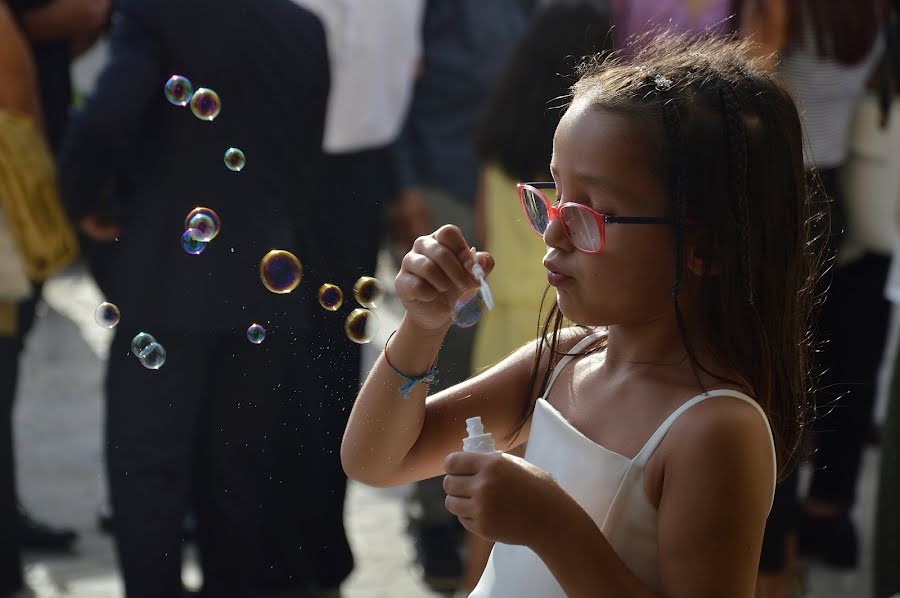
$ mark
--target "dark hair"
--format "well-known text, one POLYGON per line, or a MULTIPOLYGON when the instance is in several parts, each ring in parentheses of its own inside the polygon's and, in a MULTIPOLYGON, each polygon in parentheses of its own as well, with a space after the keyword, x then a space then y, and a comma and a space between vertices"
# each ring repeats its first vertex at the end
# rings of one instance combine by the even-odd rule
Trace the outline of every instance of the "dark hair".
POLYGON ((521 181, 531 180, 539 173, 548 169, 552 150, 553 135, 575 78, 575 71, 585 56, 611 49, 610 21, 608 15, 588 3, 552 5, 536 14, 512 53, 506 68, 487 104, 476 133, 476 148, 482 161, 495 163, 510 176, 521 181))
MULTIPOLYGON (((667 182, 675 235, 673 306, 688 357, 698 377, 701 370, 723 381, 741 386, 754 396, 769 418, 782 472, 797 449, 810 412, 809 332, 821 268, 820 247, 811 237, 814 223, 825 216, 812 207, 805 182, 800 118, 790 95, 768 74, 747 58, 748 45, 729 39, 693 39, 665 33, 630 58, 610 57, 589 61, 573 89, 575 99, 588 102, 591 108, 628 116, 658 153, 659 169, 667 182), (685 220, 690 217, 701 223, 690 227, 698 255, 708 256, 700 285, 700 309, 708 315, 711 349, 719 356, 727 377, 711 372, 699 361, 679 304, 686 230, 685 220)), ((560 356, 559 335, 564 319, 555 304, 546 319, 532 370, 531 398, 545 391, 550 372, 560 356)), ((521 431, 535 405, 527 400, 519 419, 521 431)), ((594 350, 606 346, 602 340, 594 350)))

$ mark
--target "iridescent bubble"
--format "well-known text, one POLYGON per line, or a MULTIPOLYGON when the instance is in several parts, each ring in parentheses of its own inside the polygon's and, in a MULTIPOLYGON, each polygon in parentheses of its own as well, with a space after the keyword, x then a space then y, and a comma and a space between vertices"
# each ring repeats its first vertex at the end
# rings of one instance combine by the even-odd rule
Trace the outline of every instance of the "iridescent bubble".
POLYGON ((338 286, 330 283, 325 283, 319 288, 318 295, 318 299, 321 306, 325 309, 331 311, 337 311, 341 306, 343 302, 343 292, 338 286))
POLYGON ((216 237, 221 229, 221 222, 219 217, 215 211, 209 208, 201 206, 198 206, 191 210, 186 216, 184 224, 185 228, 198 228, 202 233, 202 228, 196 226, 192 226, 192 222, 196 216, 201 214, 206 216, 211 219, 214 225, 212 235, 209 239, 209 242, 216 237))
POLYGON ((139 353, 138 357, 142 365, 146 368, 156 370, 163 366, 166 360, 166 351, 160 344, 154 341, 150 343, 139 353))
POLYGON ((132 352, 136 357, 140 357, 140 354, 152 343, 156 342, 153 336, 144 332, 140 332, 132 339, 131 348, 132 352))
POLYGON ((353 290, 355 299, 362 307, 369 308, 375 307, 377 302, 383 297, 384 293, 383 287, 379 281, 373 277, 363 276, 358 279, 354 285, 353 290))
POLYGON ((205 213, 196 213, 190 220, 188 224, 188 230, 197 231, 195 239, 206 243, 212 240, 218 234, 218 230, 215 222, 212 217, 205 213))
POLYGON ((225 152, 224 158, 224 162, 227 168, 232 171, 237 172, 241 171, 244 167, 246 163, 246 159, 244 154, 240 149, 232 147, 225 152))
POLYGON ((283 250, 272 250, 264 256, 260 263, 260 277, 265 287, 272 292, 281 294, 290 293, 298 286, 302 278, 302 266, 299 260, 290 252, 283 250))
POLYGON ((203 234, 198 230, 193 228, 189 228, 182 234, 181 243, 183 248, 188 254, 197 255, 203 252, 208 244, 207 242, 201 241, 199 239, 203 234))
POLYGON ((107 302, 102 302, 96 309, 94 314, 95 320, 99 325, 105 328, 113 328, 120 322, 120 309, 114 304, 107 302))
POLYGON ((194 115, 199 119, 211 121, 217 117, 221 109, 221 104, 219 96, 213 90, 205 88, 198 88, 190 100, 191 109, 194 115))
POLYGON ((360 344, 364 344, 370 342, 374 336, 375 331, 377 327, 377 321, 373 313, 367 309, 357 308, 350 313, 345 322, 344 329, 347 336, 351 341, 360 344))
POLYGON ((454 304, 453 311, 452 320, 455 325, 462 328, 467 328, 475 325, 487 308, 481 294, 480 288, 475 288, 464 292, 454 304))
POLYGON ((171 104, 179 106, 185 106, 190 102, 193 94, 193 87, 190 81, 185 77, 178 75, 173 75, 166 83, 164 89, 166 98, 171 104))
POLYGON ((257 323, 253 323, 247 330, 247 337, 250 342, 254 344, 261 344, 265 340, 266 332, 265 328, 261 325, 257 323))

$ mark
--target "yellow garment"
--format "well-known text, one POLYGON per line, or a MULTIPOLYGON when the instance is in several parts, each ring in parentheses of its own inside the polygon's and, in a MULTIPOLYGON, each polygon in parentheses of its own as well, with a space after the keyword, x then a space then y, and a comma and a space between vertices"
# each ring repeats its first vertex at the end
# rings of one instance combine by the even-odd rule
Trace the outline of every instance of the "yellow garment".
POLYGON ((0 203, 5 213, 10 230, 23 259, 29 278, 34 281, 42 281, 74 259, 77 253, 77 242, 75 234, 61 205, 56 184, 56 171, 52 156, 45 142, 28 117, 0 110, 0 203))
POLYGON ((495 259, 495 267, 488 280, 495 302, 494 310, 484 313, 478 325, 473 356, 473 371, 481 370, 498 362, 523 345, 537 337, 541 299, 547 286, 546 271, 541 262, 547 249, 541 237, 535 233, 526 221, 516 191, 516 182, 510 178, 497 166, 488 165, 484 172, 485 213, 488 247, 495 259))

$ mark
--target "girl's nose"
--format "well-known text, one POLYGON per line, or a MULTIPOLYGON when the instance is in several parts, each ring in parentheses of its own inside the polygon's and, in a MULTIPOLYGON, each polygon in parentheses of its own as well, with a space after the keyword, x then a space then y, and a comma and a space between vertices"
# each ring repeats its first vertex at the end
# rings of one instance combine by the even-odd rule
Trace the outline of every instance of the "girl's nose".
POLYGON ((569 240, 564 228, 561 217, 557 213, 556 217, 551 219, 543 235, 543 240, 548 247, 554 248, 563 251, 573 251, 574 247, 569 240))

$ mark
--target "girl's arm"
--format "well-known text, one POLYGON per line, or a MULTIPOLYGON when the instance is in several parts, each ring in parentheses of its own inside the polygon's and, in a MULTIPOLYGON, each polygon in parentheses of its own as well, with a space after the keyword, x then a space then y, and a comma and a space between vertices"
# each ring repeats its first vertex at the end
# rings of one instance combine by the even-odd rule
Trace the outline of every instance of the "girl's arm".
POLYGON ((0 109, 29 116, 37 127, 42 127, 42 118, 38 94, 34 63, 29 49, 11 13, 5 3, 0 0, 0 109))
MULTIPOLYGON (((451 307, 463 290, 478 286, 468 270, 473 259, 466 241, 456 226, 445 226, 432 235, 418 238, 412 250, 404 259, 396 284, 397 292, 407 310, 401 325, 386 347, 391 366, 382 353, 369 374, 354 404, 342 442, 341 460, 348 477, 375 486, 392 486, 435 476, 443 472, 443 460, 449 453, 459 450, 466 433, 465 419, 480 415, 487 431, 491 432, 499 450, 509 449, 527 440, 528 427, 511 443, 507 437, 514 429, 521 409, 526 402, 535 344, 528 345, 484 373, 425 400, 428 387, 418 383, 403 400, 400 388, 406 383, 390 366, 413 377, 427 373, 433 364, 440 370, 439 348, 450 325, 451 307)), ((488 254, 480 253, 478 258, 487 273, 494 263, 488 254)))
POLYGON ((758 412, 751 406, 735 400, 717 399, 691 409, 674 424, 668 435, 661 497, 658 506, 658 556, 660 568, 660 590, 658 594, 639 580, 625 565, 593 521, 569 495, 560 491, 553 506, 554 517, 547 517, 542 530, 536 530, 531 547, 544 560, 570 598, 602 596, 619 597, 664 596, 674 598, 753 597, 763 534, 774 487, 772 452, 768 431, 758 412))

